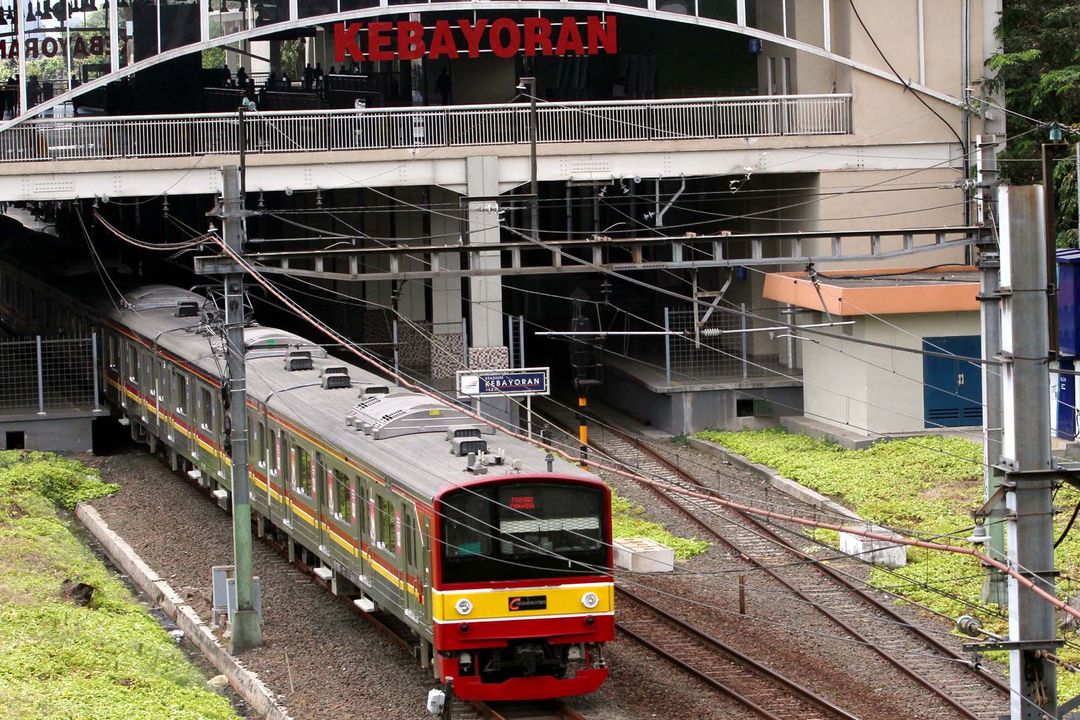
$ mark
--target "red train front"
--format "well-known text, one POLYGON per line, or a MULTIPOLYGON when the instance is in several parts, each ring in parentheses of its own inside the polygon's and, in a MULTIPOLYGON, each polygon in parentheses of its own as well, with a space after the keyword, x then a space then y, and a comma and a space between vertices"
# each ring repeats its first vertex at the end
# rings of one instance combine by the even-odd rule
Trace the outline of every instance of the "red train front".
POLYGON ((442 493, 435 501, 437 546, 432 604, 436 668, 441 679, 452 678, 454 694, 462 699, 492 701, 542 699, 591 693, 608 677, 601 646, 614 638, 614 589, 612 573, 610 490, 593 476, 545 474, 472 479, 442 493))

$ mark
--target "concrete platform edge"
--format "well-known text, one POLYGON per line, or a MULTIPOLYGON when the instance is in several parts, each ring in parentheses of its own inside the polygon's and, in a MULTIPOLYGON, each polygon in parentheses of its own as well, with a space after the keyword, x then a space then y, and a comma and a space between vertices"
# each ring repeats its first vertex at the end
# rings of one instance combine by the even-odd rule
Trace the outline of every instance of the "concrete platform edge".
POLYGON ((86 504, 79 504, 76 509, 76 516, 93 536, 99 541, 109 557, 153 602, 157 603, 219 672, 225 675, 230 684, 259 716, 268 720, 292 720, 285 710, 275 699, 272 693, 255 674, 248 670, 220 644, 194 610, 163 580, 149 567, 121 537, 111 530, 94 508, 86 504))

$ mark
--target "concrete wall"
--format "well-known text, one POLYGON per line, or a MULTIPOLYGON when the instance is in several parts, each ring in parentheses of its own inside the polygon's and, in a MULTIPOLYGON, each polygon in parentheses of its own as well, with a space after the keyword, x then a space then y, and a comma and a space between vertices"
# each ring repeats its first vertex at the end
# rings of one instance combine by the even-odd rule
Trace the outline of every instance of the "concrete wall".
MULTIPOLYGON (((948 168, 937 168, 914 172, 909 170, 887 171, 867 171, 854 168, 850 171, 828 172, 819 174, 820 201, 814 204, 817 213, 816 222, 805 227, 830 231, 955 226, 964 224, 963 193, 960 189, 941 189, 959 179, 958 171, 948 168)), ((941 263, 964 263, 965 250, 958 246, 921 254, 877 261, 881 267, 923 267, 941 263)), ((868 239, 844 241, 845 252, 870 253, 870 244, 868 239)), ((902 238, 883 240, 882 252, 891 252, 902 248, 902 238)), ((805 246, 810 254, 828 252, 827 240, 805 246)), ((819 270, 840 267, 823 263, 818 266, 819 270)), ((931 239, 927 236, 918 241, 926 243, 931 239)))
MULTIPOLYGON (((858 12, 881 52, 860 25, 846 0, 828 0, 831 51, 890 73, 890 63, 903 78, 958 98, 963 95, 961 46, 962 28, 961 3, 919 0, 860 2, 858 12)), ((766 42, 759 57, 758 78, 761 95, 781 91, 782 59, 786 58, 792 69, 788 92, 805 93, 854 92, 854 124, 858 143, 948 141, 956 139, 949 127, 925 108, 916 97, 895 83, 832 63, 831 61, 766 42), (777 78, 772 88, 766 83, 770 58, 777 78)), ((787 36, 820 47, 824 42, 824 16, 820 0, 786 0, 787 36)), ((985 24, 983 8, 992 17, 999 0, 970 0, 970 20, 969 83, 980 79, 983 73, 985 24)), ((753 23, 758 28, 778 34, 784 33, 784 2, 780 0, 760 0, 753 23)), ((954 106, 935 100, 924 98, 959 133, 963 114, 954 106)))
POLYGON ((802 407, 799 387, 770 385, 749 386, 744 389, 727 388, 665 393, 657 392, 639 381, 615 372, 608 372, 600 392, 601 399, 609 405, 647 425, 671 434, 691 433, 711 428, 730 430, 759 429, 776 425, 778 416, 799 415, 802 407), (736 411, 736 399, 764 399, 769 405, 770 415, 739 417, 736 411))
POLYGON ((7 432, 23 432, 23 449, 61 452, 92 452, 92 423, 95 418, 90 416, 69 418, 59 418, 29 416, 20 418, 11 418, 0 421, 0 449, 9 449, 7 442, 7 432))
MULTIPOLYGON (((841 330, 832 337, 816 336, 816 342, 803 341, 804 414, 808 417, 845 426, 848 430, 865 434, 920 431, 925 429, 923 418, 923 355, 840 341, 841 330)), ((923 336, 979 335, 979 315, 975 312, 886 315, 882 320, 856 316, 850 334, 854 337, 921 350, 923 336)))

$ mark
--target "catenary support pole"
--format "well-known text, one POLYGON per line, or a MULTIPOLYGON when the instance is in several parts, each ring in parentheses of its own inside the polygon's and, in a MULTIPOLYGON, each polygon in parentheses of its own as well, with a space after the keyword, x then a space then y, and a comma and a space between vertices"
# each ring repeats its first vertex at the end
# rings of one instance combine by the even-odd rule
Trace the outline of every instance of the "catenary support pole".
MULTIPOLYGON (((232 507, 235 578, 237 607, 232 621, 230 650, 235 654, 262 645, 261 627, 254 607, 253 588, 251 514, 248 469, 248 438, 246 404, 246 375, 244 329, 245 320, 243 273, 230 273, 225 276, 225 311, 226 357, 229 382, 229 405, 231 456, 232 507)), ((240 174, 236 166, 223 167, 222 219, 225 245, 238 254, 243 253, 244 213, 240 174)))
MULTIPOLYGON (((1000 468, 1002 435, 1002 373, 1000 368, 985 364, 981 366, 984 414, 983 421, 984 499, 989 500, 1001 485, 1004 475, 1000 468)), ((979 297, 982 334, 982 358, 997 359, 1001 350, 1001 312, 998 279, 1000 260, 997 243, 988 238, 978 246, 981 280, 979 297)), ((978 223, 990 228, 997 223, 996 199, 997 185, 996 136, 979 135, 976 140, 978 149, 977 162, 979 193, 977 197, 978 223)), ((981 592, 981 600, 1005 607, 1008 602, 1007 580, 1001 572, 991 567, 987 567, 981 592)), ((1005 528, 1003 510, 1000 506, 990 515, 986 553, 997 559, 1005 559, 1005 528)))
MULTIPOLYGON (((1054 593, 1053 522, 1052 494, 1055 481, 1050 441, 1049 418, 1050 407, 1048 363, 1047 271, 1044 248, 1044 191, 1039 185, 999 188, 1001 255, 1000 287, 1002 319, 1002 378, 1003 400, 1002 464, 1005 474, 1009 566, 1020 569, 1047 593, 1054 593)), ((1039 652, 1056 648, 1055 609, 1047 600, 1022 588, 1014 576, 1008 579, 1011 720, 1057 717, 1056 666, 1039 652)))

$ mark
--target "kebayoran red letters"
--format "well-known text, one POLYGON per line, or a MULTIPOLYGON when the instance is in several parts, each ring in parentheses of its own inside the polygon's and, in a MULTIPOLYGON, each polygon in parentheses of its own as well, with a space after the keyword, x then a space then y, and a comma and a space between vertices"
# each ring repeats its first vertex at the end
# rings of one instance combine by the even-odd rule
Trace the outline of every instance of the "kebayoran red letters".
POLYGON ((526 57, 613 54, 617 52, 617 17, 609 14, 604 20, 597 16, 588 16, 582 21, 570 16, 564 17, 558 25, 545 18, 527 17, 522 22, 509 18, 466 20, 436 20, 433 27, 427 28, 417 21, 342 22, 334 26, 335 62, 340 63, 349 58, 356 61, 416 60, 426 55, 430 59, 457 59, 463 56, 471 58, 479 57, 482 50, 490 50, 496 57, 509 58, 522 52, 526 57))

